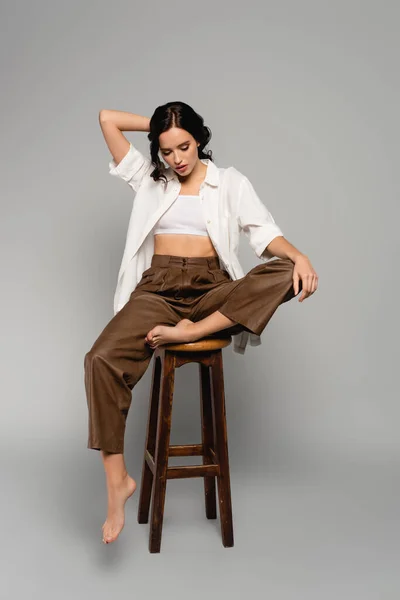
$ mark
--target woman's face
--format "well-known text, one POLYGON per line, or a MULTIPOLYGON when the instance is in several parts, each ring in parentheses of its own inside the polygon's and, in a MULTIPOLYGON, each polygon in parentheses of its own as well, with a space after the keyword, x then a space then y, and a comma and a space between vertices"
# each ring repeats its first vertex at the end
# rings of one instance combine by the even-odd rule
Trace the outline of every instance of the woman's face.
POLYGON ((177 127, 173 127, 159 135, 160 153, 165 162, 177 172, 180 176, 187 176, 193 169, 199 159, 198 154, 198 148, 199 144, 191 134, 185 130, 177 127), (180 170, 178 166, 186 167, 180 170))

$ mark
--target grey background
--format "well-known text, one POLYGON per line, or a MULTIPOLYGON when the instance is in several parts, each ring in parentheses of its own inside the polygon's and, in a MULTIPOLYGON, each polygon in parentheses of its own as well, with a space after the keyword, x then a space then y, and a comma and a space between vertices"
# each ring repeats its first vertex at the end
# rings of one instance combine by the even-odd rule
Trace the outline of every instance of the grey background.
MULTIPOLYGON (((112 3, 42 1, 1 4, 1 121, 2 417, 0 422, 2 529, 2 598, 25 595, 36 599, 48 593, 58 598, 105 598, 113 594, 163 594, 163 598, 238 597, 257 593, 274 599, 398 598, 400 587, 396 566, 399 549, 399 507, 398 304, 399 10, 397 2, 291 1, 276 2, 112 3), (236 546, 223 549, 218 523, 205 520, 202 479, 168 482, 161 555, 148 553, 148 526, 136 523, 139 489, 127 504, 125 528, 114 546, 101 544, 101 527, 106 515, 105 481, 99 453, 86 449, 87 411, 83 379, 83 357, 112 316, 112 302, 133 196, 129 187, 108 175, 109 154, 97 122, 100 108, 116 108, 150 116, 158 105, 175 99, 190 103, 214 132, 209 146, 219 167, 233 165, 247 175, 291 243, 308 255, 320 278, 318 292, 301 304, 295 299, 278 309, 262 335, 262 346, 247 348, 244 357, 225 349, 224 363, 236 546)), ((197 368, 190 364, 177 372, 171 443, 190 443, 200 440, 197 368)), ((140 483, 152 364, 134 391, 126 435, 126 460, 130 474, 140 483)), ((246 272, 259 262, 243 235, 239 256, 246 272)), ((126 133, 143 152, 149 151, 145 133, 126 133)))

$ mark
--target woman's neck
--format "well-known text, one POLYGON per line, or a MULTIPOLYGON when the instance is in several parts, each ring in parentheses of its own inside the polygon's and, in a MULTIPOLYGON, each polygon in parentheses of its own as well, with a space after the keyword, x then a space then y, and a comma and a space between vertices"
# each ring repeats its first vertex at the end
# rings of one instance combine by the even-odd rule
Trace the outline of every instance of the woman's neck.
POLYGON ((186 176, 182 176, 178 174, 178 178, 181 183, 190 184, 195 183, 199 181, 203 181, 206 175, 208 166, 202 163, 199 158, 194 168, 190 174, 186 176))

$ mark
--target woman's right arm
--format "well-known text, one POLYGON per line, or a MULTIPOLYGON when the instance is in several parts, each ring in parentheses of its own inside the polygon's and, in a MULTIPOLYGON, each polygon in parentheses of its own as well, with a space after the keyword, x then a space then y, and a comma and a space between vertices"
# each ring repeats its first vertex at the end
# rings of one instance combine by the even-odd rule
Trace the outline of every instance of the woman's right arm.
POLYGON ((136 191, 137 191, 142 183, 148 178, 153 167, 150 160, 145 156, 134 146, 127 139, 121 131, 150 131, 149 124, 151 120, 147 117, 123 111, 103 109, 99 114, 99 121, 104 137, 113 159, 109 164, 109 173, 120 178, 126 182, 136 191))
POLYGON ((127 112, 115 110, 102 109, 99 114, 99 122, 104 137, 111 154, 116 164, 120 163, 127 153, 130 147, 130 143, 121 131, 150 131, 149 124, 151 120, 147 117, 127 112))

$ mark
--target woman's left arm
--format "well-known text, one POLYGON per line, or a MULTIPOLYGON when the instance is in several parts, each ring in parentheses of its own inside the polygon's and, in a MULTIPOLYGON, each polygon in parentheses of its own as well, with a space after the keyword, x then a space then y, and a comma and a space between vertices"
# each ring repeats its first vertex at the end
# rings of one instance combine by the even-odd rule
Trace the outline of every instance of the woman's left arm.
POLYGON ((265 250, 269 253, 280 258, 288 258, 294 263, 293 276, 293 285, 296 296, 299 290, 299 280, 302 280, 302 294, 298 301, 301 302, 315 292, 318 286, 318 276, 307 256, 303 254, 291 244, 282 236, 277 236, 270 242, 265 250))

